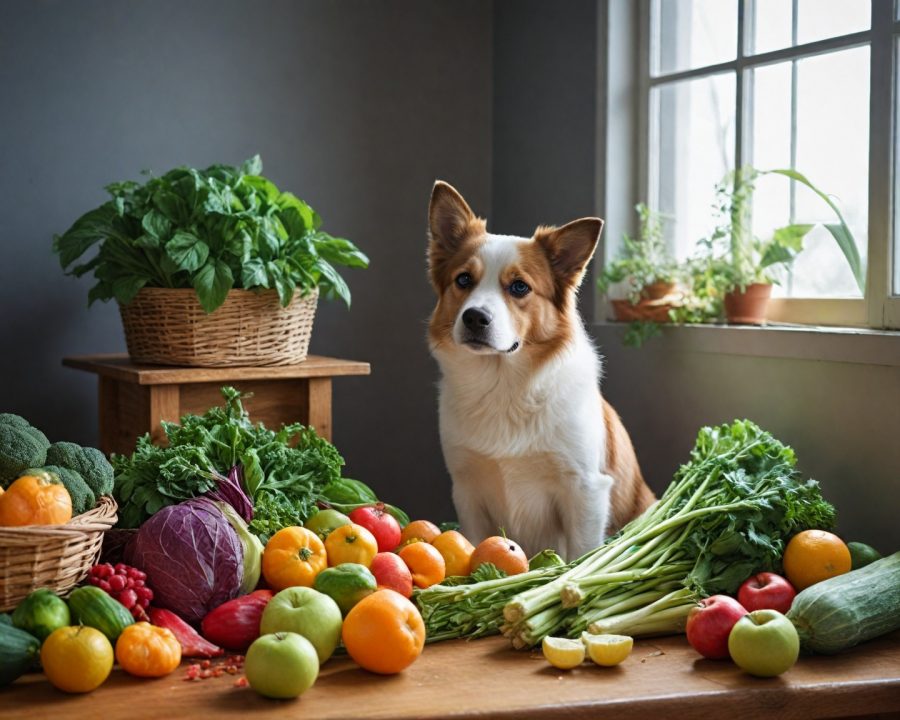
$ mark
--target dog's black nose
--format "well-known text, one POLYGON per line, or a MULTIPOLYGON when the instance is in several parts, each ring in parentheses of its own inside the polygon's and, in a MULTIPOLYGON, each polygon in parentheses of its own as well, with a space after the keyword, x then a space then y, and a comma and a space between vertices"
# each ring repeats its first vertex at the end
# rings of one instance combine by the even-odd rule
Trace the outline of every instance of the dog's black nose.
POLYGON ((465 327, 470 330, 480 330, 488 326, 492 320, 492 314, 486 309, 473 307, 464 311, 462 318, 465 327))

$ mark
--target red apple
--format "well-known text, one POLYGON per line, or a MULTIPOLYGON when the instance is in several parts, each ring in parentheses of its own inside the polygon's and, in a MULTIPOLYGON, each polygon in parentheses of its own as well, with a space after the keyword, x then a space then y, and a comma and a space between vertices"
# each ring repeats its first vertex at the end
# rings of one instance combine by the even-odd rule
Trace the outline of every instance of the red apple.
POLYGON ((400 544, 402 531, 397 520, 385 510, 383 503, 377 503, 373 505, 357 508, 349 514, 350 520, 370 531, 376 539, 379 552, 391 552, 400 544))
POLYGON ((412 575, 406 564, 398 555, 388 552, 378 552, 372 561, 369 570, 375 577, 378 587, 394 590, 407 598, 411 597, 413 589, 412 575))
POLYGON ((747 610, 735 599, 724 595, 715 595, 700 601, 698 605, 691 609, 687 619, 686 632, 688 640, 694 649, 706 658, 713 659, 729 658, 728 637, 733 627, 741 617, 747 614, 747 610))
POLYGON ((789 581, 779 575, 769 572, 762 572, 747 579, 740 587, 737 598, 741 605, 748 611, 771 609, 786 614, 791 607, 796 591, 789 581))

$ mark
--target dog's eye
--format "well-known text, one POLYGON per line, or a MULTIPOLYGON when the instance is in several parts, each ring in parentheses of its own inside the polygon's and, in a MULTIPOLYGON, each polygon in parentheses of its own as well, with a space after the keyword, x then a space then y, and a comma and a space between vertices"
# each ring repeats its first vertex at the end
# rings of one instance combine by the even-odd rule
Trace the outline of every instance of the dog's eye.
POLYGON ((517 279, 510 284, 509 289, 510 294, 518 298, 524 297, 531 292, 530 286, 521 279, 517 279))
POLYGON ((474 282, 471 274, 467 272, 463 272, 456 277, 455 280, 456 285, 461 288, 464 289, 468 288, 472 286, 474 282))

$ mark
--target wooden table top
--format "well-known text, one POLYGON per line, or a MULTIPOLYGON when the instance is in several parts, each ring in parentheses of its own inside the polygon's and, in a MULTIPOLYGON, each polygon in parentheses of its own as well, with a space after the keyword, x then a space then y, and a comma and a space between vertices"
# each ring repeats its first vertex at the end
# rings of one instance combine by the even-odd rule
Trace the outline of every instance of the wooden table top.
POLYGON ((132 363, 127 354, 97 354, 95 355, 67 357, 62 360, 64 366, 86 371, 121 381, 144 385, 183 384, 190 383, 227 382, 246 380, 272 380, 359 375, 369 375, 371 371, 369 363, 314 355, 309 355, 303 363, 291 365, 271 366, 211 368, 179 367, 132 363))
POLYGON ((510 718, 566 719, 603 716, 617 720, 690 718, 740 720, 747 718, 806 718, 856 716, 880 713, 900 713, 900 631, 835 656, 804 657, 785 676, 769 679, 750 678, 730 662, 700 659, 682 636, 638 641, 630 657, 618 668, 601 668, 588 663, 571 671, 559 671, 546 664, 539 652, 513 651, 501 637, 470 642, 454 641, 427 646, 420 660, 401 674, 384 678, 362 670, 346 658, 333 658, 323 668, 317 683, 301 698, 291 701, 273 701, 258 697, 252 689, 234 687, 234 675, 186 683, 184 667, 162 680, 145 680, 129 677, 117 668, 105 684, 89 695, 69 696, 55 690, 41 674, 29 674, 0 692, 0 718, 51 718, 61 720, 92 717, 103 720, 190 717, 314 718, 475 719, 510 718))

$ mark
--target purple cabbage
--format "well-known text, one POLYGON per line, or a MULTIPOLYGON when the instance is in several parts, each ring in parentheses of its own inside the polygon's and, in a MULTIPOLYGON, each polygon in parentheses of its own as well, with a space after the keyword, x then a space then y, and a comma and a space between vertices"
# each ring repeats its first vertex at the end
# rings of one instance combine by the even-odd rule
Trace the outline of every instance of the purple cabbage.
MULTIPOLYGON (((211 610, 240 594, 244 571, 243 546, 236 532, 212 499, 200 497, 161 509, 147 520, 127 548, 128 562, 146 572, 148 585, 153 588, 156 605, 171 610, 189 622, 197 623, 211 610)), ((227 495, 233 495, 233 490, 226 490, 227 495)), ((240 513, 246 509, 235 508, 240 513)))

